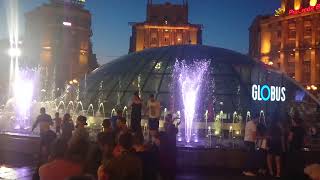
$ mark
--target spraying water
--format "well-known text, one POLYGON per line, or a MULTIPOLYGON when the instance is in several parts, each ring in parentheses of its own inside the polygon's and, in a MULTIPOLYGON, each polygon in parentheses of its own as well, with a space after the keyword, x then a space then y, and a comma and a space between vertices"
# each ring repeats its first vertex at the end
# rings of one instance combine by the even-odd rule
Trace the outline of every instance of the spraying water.
POLYGON ((13 89, 15 104, 16 118, 18 121, 19 125, 24 127, 25 128, 29 127, 31 122, 30 119, 30 110, 33 98, 34 90, 34 82, 38 76, 35 71, 29 70, 18 70, 18 71, 15 75, 15 80, 13 84, 13 89))
POLYGON ((184 61, 178 62, 180 61, 176 61, 175 66, 175 75, 177 75, 180 88, 181 95, 183 103, 184 112, 185 126, 185 136, 186 142, 190 142, 192 134, 193 127, 193 123, 195 116, 196 106, 197 108, 198 93, 200 89, 204 75, 206 72, 210 64, 210 61, 199 61, 189 65, 184 61))

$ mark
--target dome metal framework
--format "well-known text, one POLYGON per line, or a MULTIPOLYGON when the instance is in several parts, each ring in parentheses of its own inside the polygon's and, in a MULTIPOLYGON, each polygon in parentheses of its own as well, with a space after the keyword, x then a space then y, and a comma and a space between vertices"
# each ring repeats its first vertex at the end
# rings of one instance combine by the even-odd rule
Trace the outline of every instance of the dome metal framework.
POLYGON ((157 99, 161 102, 162 108, 172 111, 182 110, 179 104, 179 93, 174 92, 173 72, 176 61, 180 61, 184 60, 187 64, 191 64, 197 61, 210 60, 210 66, 203 87, 202 87, 197 110, 199 120, 207 109, 213 115, 221 111, 226 113, 226 119, 231 119, 232 114, 235 112, 241 113, 245 118, 247 111, 256 112, 264 111, 267 117, 272 117, 275 113, 279 113, 283 114, 291 112, 293 108, 300 111, 301 115, 314 114, 319 106, 319 102, 292 79, 270 67, 245 55, 226 49, 200 45, 183 45, 179 46, 171 46, 146 50, 126 55, 112 61, 102 66, 91 73, 80 85, 80 98, 88 107, 90 103, 97 107, 103 102, 106 114, 116 107, 123 107, 128 105, 134 92, 139 91, 142 98, 145 103, 150 93, 155 94, 157 99), (253 101, 251 94, 251 88, 253 84, 264 85, 281 86, 286 87, 286 102, 258 101, 253 101))

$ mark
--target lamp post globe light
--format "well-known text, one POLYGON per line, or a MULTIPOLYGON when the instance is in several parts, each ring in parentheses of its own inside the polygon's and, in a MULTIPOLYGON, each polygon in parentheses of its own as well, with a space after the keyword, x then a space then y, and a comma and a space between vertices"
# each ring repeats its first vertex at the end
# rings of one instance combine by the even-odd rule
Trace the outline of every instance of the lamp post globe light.
POLYGON ((21 50, 17 47, 13 47, 9 49, 8 53, 10 57, 20 57, 21 55, 21 50))

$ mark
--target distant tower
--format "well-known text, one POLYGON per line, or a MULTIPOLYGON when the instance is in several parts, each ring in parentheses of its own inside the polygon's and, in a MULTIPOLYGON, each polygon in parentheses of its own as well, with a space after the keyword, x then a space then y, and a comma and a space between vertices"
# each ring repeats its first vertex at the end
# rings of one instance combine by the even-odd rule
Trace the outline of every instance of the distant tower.
POLYGON ((132 35, 130 38, 130 47, 129 52, 134 52, 143 50, 143 49, 167 46, 183 44, 202 44, 202 25, 194 24, 189 23, 188 18, 188 0, 183 0, 183 4, 172 4, 168 2, 163 4, 153 4, 152 0, 147 0, 147 13, 145 22, 137 23, 132 24, 132 35))
POLYGON ((90 39, 92 35, 91 26, 91 15, 89 11, 84 8, 85 0, 50 0, 50 4, 45 4, 25 14, 26 20, 25 42, 26 56, 36 67, 39 63, 44 68, 48 69, 49 76, 51 84, 55 83, 56 87, 60 89, 64 89, 65 83, 74 79, 78 80, 93 69, 97 67, 97 61, 94 54, 92 52, 92 45, 90 39), (55 68, 55 77, 53 77, 55 68))

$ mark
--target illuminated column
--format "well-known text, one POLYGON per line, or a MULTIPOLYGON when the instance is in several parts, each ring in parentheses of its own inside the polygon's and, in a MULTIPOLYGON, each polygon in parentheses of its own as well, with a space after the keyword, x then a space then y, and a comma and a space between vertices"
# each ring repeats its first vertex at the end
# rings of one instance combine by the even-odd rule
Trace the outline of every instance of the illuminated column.
POLYGON ((269 55, 271 48, 271 33, 269 29, 268 28, 268 24, 262 24, 261 27, 261 46, 260 44, 261 49, 260 51, 261 55, 261 59, 264 63, 268 63, 270 58, 269 55))
POLYGON ((303 1, 301 0, 294 0, 294 8, 295 10, 299 10, 301 8, 301 4, 303 4, 301 2, 303 1))
POLYGON ((287 0, 281 0, 281 8, 285 10, 286 10, 286 8, 287 0))
POLYGON ((295 57, 295 80, 299 82, 303 81, 302 80, 303 66, 303 55, 300 49, 300 42, 302 41, 303 37, 303 22, 302 18, 298 18, 296 24, 296 40, 295 57))
POLYGON ((281 46, 280 50, 281 48, 280 55, 280 67, 281 71, 286 72, 287 72, 287 69, 288 63, 285 51, 284 52, 286 45, 286 41, 288 37, 288 21, 282 21, 282 27, 281 42, 281 46))
POLYGON ((312 17, 312 42, 311 59, 310 68, 311 74, 310 72, 311 78, 311 84, 316 84, 320 83, 320 72, 319 65, 320 67, 319 57, 319 53, 316 47, 317 47, 317 41, 319 34, 318 36, 317 29, 317 25, 319 20, 318 17, 314 16, 316 17, 312 17))

